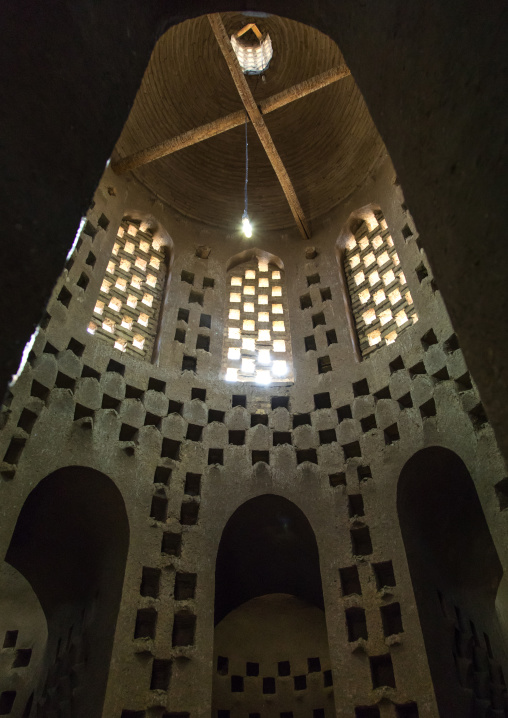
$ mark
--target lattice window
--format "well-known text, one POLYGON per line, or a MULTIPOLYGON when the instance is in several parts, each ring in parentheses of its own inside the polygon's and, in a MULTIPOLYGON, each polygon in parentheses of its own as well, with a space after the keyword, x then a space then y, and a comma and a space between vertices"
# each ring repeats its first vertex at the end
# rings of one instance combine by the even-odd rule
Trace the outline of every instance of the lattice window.
POLYGON ((153 229, 145 222, 124 218, 118 230, 112 252, 88 328, 89 333, 99 335, 120 351, 140 357, 151 357, 157 331, 159 314, 166 273, 165 250, 160 239, 153 236, 153 229))
POLYGON ((407 288, 406 280, 385 219, 380 213, 368 220, 363 221, 347 243, 344 260, 347 279, 361 352, 364 357, 383 346, 393 343, 401 331, 415 323, 418 319, 410 292, 407 288))
POLYGON ((284 272, 275 265, 262 258, 255 258, 238 265, 228 272, 228 290, 223 364, 226 380, 253 382, 265 384, 293 381, 293 371, 287 307, 287 298, 284 281, 284 272))

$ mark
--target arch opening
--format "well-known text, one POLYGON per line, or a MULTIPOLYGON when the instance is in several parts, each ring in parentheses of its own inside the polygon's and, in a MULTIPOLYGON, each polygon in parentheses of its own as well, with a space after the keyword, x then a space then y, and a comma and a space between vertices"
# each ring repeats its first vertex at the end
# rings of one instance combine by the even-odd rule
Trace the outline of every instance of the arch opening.
POLYGON ((313 530, 303 512, 291 502, 280 496, 268 494, 251 499, 237 509, 226 525, 220 543, 216 562, 213 709, 213 716, 228 715, 235 718, 266 709, 266 701, 269 696, 276 714, 310 715, 317 709, 331 718, 335 715, 329 653, 317 543, 313 530))
POLYGON ((158 354, 162 313, 167 295, 170 268, 173 260, 172 242, 167 233, 153 217, 132 213, 123 217, 118 229, 88 328, 88 333, 99 336, 119 351, 135 357, 154 361, 158 354))
POLYGON ((282 261, 277 256, 252 248, 236 255, 228 261, 227 283, 229 290, 224 327, 223 368, 226 381, 237 382, 253 382, 260 384, 288 383, 293 380, 293 372, 287 289, 282 261))
POLYGON ((444 718, 486 715, 485 710, 504 710, 506 698, 502 665, 506 663, 506 650, 495 608, 496 597, 503 572, 473 481, 463 461, 453 451, 437 446, 418 451, 404 466, 399 479, 397 501, 399 519, 428 659, 440 714, 444 718))
POLYGON ((353 212, 336 242, 336 255, 339 265, 342 284, 347 296, 348 318, 354 334, 354 344, 363 359, 383 347, 394 343, 400 333, 417 322, 418 317, 407 281, 386 220, 380 209, 374 205, 369 205, 353 212))
POLYGON ((34 699, 38 716, 51 716, 69 706, 76 718, 94 718, 100 716, 105 692, 108 670, 121 594, 129 540, 128 520, 122 496, 112 481, 105 475, 90 468, 74 466, 61 469, 43 479, 29 495, 20 513, 6 557, 6 562, 27 580, 35 593, 46 618, 48 635, 45 653, 37 670, 40 681, 34 699))

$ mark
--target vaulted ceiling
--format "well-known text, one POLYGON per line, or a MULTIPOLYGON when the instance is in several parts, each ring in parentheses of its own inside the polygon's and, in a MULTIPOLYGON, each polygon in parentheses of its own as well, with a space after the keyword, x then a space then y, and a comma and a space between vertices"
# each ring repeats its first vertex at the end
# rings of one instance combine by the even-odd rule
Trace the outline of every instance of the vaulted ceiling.
MULTIPOLYGON (((265 120, 308 221, 329 211, 363 183, 386 151, 353 78, 349 76, 266 115, 265 120)), ((242 109, 243 105, 209 22, 205 16, 176 25, 166 32, 156 45, 131 112, 115 149, 113 161, 242 109)), ((133 174, 150 190, 183 215, 231 231, 238 227, 243 209, 243 189, 245 166, 245 127, 240 126, 133 170, 133 174)), ((251 21, 270 34, 273 46, 273 58, 264 76, 251 76, 246 79, 257 102, 327 70, 344 64, 340 51, 331 39, 310 27, 276 16, 257 17, 235 13, 224 13, 222 19, 229 36, 251 21)), ((281 229, 294 226, 294 220, 279 182, 253 127, 249 123, 249 214, 258 229, 281 229)))

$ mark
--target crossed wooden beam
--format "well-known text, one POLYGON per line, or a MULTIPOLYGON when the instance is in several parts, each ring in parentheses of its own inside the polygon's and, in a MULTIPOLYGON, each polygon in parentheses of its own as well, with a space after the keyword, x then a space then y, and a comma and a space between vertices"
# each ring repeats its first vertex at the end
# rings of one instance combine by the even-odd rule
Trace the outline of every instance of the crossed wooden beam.
POLYGON ((166 156, 182 149, 241 125, 247 120, 251 122, 264 148, 286 197, 297 226, 304 240, 310 237, 310 230, 292 183, 263 118, 264 115, 350 75, 349 69, 343 67, 335 67, 268 98, 257 104, 253 96, 239 63, 219 13, 208 14, 209 21, 244 106, 244 109, 179 135, 156 145, 139 151, 112 163, 113 170, 119 175, 166 156))

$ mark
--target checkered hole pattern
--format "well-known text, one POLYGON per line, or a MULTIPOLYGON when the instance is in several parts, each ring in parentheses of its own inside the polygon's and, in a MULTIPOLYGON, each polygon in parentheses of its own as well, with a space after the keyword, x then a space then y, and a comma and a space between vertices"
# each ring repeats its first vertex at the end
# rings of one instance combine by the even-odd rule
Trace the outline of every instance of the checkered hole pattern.
POLYGON ((161 240, 153 235, 153 229, 147 223, 124 218, 119 228, 94 309, 92 318, 88 326, 88 333, 95 334, 112 344, 120 351, 142 358, 150 358, 157 332, 158 320, 166 272, 166 265, 164 251, 161 240))
POLYGON ((369 221, 365 220, 347 243, 344 260, 344 264, 360 348, 363 357, 367 357, 379 348, 394 342, 401 331, 417 322, 418 318, 394 244, 385 220, 379 213, 369 221))
POLYGON ((287 295, 284 282, 284 272, 275 265, 261 258, 256 258, 235 267, 227 273, 228 292, 223 364, 227 381, 255 382, 261 384, 285 383, 293 380, 293 370, 287 304, 287 295))

